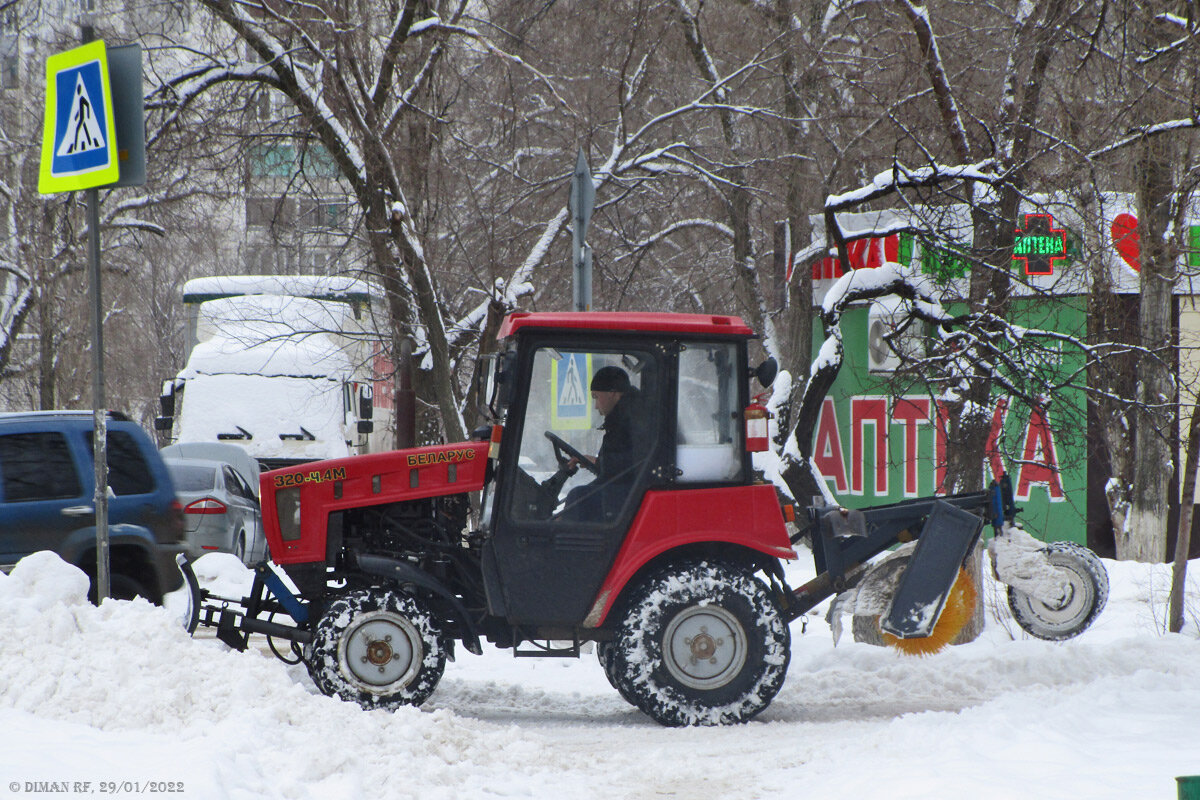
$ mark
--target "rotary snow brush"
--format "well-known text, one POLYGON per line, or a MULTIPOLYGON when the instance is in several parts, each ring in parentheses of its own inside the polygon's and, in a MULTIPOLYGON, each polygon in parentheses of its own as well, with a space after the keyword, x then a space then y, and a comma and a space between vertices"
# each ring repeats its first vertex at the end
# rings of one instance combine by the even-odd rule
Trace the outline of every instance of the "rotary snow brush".
POLYGON ((886 642, 907 653, 924 654, 936 652, 952 641, 972 618, 978 594, 972 579, 962 566, 975 543, 984 523, 981 517, 945 502, 934 503, 907 568, 901 576, 889 611, 879 622, 886 642))
POLYGON ((949 591, 940 615, 930 634, 924 637, 902 638, 884 631, 882 636, 884 643, 908 655, 923 656, 937 653, 956 640, 958 636, 969 623, 974 615, 978 596, 974 581, 966 570, 960 568, 956 579, 949 591))

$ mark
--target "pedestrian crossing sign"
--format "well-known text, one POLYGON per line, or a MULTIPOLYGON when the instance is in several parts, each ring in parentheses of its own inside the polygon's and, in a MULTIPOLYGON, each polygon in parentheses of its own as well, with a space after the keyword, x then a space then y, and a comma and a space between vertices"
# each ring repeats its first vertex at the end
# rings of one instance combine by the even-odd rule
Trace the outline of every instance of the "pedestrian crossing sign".
POLYGON ((74 191, 113 184, 119 180, 119 161, 106 47, 103 41, 97 40, 63 53, 54 54, 47 58, 46 71, 47 76, 42 154, 39 178, 39 192, 45 194, 74 191))
POLYGON ((561 358, 552 362, 552 376, 551 387, 553 393, 551 407, 552 414, 551 427, 555 430, 573 430, 588 429, 591 425, 591 416, 589 384, 592 364, 592 355, 588 353, 563 353, 561 358))

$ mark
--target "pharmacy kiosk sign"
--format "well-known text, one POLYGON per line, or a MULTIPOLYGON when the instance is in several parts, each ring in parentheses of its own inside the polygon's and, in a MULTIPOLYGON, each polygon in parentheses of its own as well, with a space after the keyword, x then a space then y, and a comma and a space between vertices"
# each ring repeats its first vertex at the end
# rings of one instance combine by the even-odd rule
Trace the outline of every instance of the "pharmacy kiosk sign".
POLYGON ((45 194, 67 192, 114 184, 119 180, 118 152, 106 46, 103 41, 95 40, 75 49, 48 57, 44 130, 38 192, 45 194))

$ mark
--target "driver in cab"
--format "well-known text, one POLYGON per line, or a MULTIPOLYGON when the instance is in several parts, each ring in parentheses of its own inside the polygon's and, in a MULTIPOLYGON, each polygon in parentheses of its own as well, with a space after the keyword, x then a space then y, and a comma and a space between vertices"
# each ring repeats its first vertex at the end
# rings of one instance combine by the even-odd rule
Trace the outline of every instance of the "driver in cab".
MULTIPOLYGON (((638 443, 638 422, 635 411, 639 395, 637 388, 632 386, 628 374, 617 366, 605 366, 596 371, 591 379, 590 390, 595 408, 604 419, 600 428, 604 433, 595 464, 596 479, 589 484, 573 488, 566 497, 565 510, 571 518, 585 520, 599 520, 614 513, 621 507, 635 477, 637 462, 635 448, 638 443)), ((572 457, 569 468, 572 472, 578 467, 579 460, 572 457)))

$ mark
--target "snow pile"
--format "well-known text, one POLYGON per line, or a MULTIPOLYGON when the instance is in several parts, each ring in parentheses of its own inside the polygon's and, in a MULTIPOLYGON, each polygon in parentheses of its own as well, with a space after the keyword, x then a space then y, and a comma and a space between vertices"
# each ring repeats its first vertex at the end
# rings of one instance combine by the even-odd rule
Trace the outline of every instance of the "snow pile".
MULTIPOLYGON (((1189 587, 1189 627, 1181 637, 1159 634, 1170 567, 1107 562, 1113 585, 1107 610, 1084 636, 1060 645, 1025 638, 1011 622, 991 615, 982 638, 923 659, 903 658, 891 650, 845 641, 835 649, 818 609, 806 624, 793 623, 790 675, 775 702, 750 724, 727 728, 663 729, 624 702, 608 684, 594 656, 575 661, 521 659, 490 649, 480 658, 461 651, 424 708, 371 713, 316 693, 302 667, 288 667, 254 649, 239 655, 210 638, 189 639, 178 626, 175 596, 165 609, 140 602, 85 603, 86 582, 78 571, 44 552, 24 559, 0 585, 0 797, 25 796, 25 781, 183 781, 184 798, 431 798, 494 797, 648 798, 702 794, 749 798, 804 796, 870 798, 1174 798, 1175 776, 1200 774, 1200 631, 1200 589, 1189 587)), ((237 597, 250 576, 230 558, 210 554, 197 563, 200 578, 218 592, 237 597)), ((803 583, 807 564, 790 566, 789 582, 803 583)), ((44 792, 38 797, 78 797, 76 792, 44 792)))

